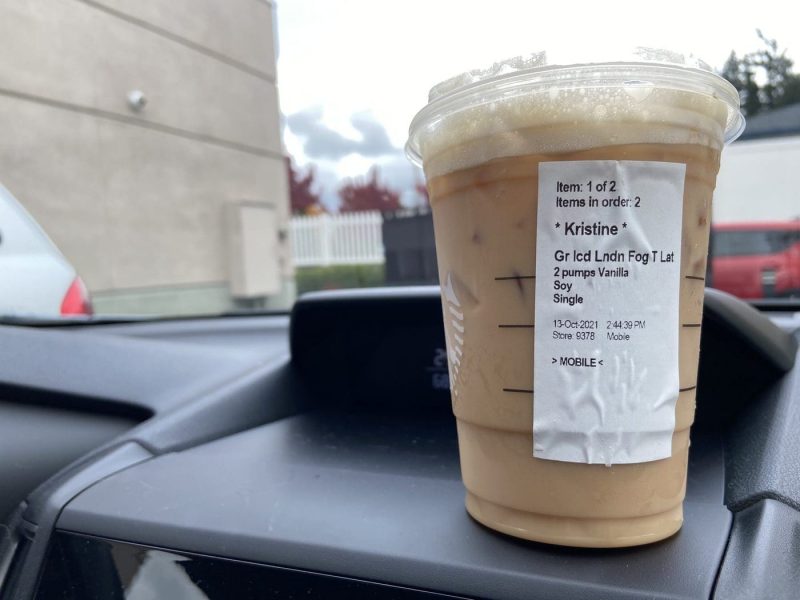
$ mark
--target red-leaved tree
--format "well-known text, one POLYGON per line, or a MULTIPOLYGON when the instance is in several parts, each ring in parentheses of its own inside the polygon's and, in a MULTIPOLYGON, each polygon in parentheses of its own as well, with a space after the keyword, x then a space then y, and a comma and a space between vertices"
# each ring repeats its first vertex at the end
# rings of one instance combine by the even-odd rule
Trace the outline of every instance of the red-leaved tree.
POLYGON ((347 180, 338 191, 341 201, 340 212, 351 212, 377 210, 383 212, 393 211, 401 208, 399 193, 389 188, 378 181, 378 167, 373 167, 365 178, 358 178, 347 180))
POLYGON ((421 199, 421 206, 426 207, 430 206, 430 201, 427 187, 424 182, 417 182, 415 185, 415 190, 421 199))
POLYGON ((324 211, 319 194, 314 190, 316 173, 313 166, 309 167, 305 174, 301 174, 295 167, 291 158, 287 157, 286 161, 289 178, 291 212, 295 215, 309 215, 318 214, 324 211))

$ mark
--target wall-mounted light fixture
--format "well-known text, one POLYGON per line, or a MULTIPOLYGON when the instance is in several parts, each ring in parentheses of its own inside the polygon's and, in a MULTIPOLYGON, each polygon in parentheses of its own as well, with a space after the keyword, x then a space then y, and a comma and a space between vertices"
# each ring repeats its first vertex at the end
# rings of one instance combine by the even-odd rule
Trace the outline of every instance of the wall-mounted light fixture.
POLYGON ((131 109, 135 111, 140 111, 144 108, 148 101, 144 93, 140 90, 133 90, 128 93, 127 97, 128 103, 131 109))

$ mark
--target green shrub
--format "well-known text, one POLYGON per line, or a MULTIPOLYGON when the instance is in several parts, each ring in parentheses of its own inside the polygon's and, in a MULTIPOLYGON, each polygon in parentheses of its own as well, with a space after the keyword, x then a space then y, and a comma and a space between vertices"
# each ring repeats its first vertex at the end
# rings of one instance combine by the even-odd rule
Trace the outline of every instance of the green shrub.
POLYGON ((297 294, 313 291, 383 286, 385 282, 384 265, 364 264, 355 265, 340 265, 324 267, 296 267, 297 294))

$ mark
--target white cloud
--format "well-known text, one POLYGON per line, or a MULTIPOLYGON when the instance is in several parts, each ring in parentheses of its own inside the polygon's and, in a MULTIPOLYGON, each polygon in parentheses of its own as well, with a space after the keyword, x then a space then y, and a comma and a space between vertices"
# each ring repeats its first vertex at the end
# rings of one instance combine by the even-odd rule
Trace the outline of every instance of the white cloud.
POLYGON ((395 154, 397 149, 391 142, 384 127, 368 112, 355 113, 350 117, 349 124, 356 135, 346 135, 324 122, 323 108, 315 107, 288 115, 285 119, 286 127, 294 136, 303 140, 303 153, 308 159, 325 160, 338 160, 354 154, 374 158, 395 154))
MULTIPOLYGON (((324 123, 346 138, 359 139, 349 122, 353 114, 368 111, 384 126, 391 144, 400 149, 405 144, 408 126, 414 114, 425 104, 430 86, 464 70, 489 65, 496 60, 543 49, 593 58, 614 48, 638 46, 661 47, 682 52, 691 51, 715 67, 721 67, 732 48, 743 53, 759 47, 755 27, 787 46, 790 57, 800 57, 800 46, 794 47, 799 10, 794 2, 736 11, 729 2, 700 2, 696 0, 675 0, 656 5, 635 0, 614 3, 584 0, 556 3, 495 0, 491 3, 448 0, 409 0, 389 3, 370 0, 338 0, 334 2, 287 0, 277 3, 280 50, 278 73, 282 109, 288 116, 312 106, 324 107, 324 123)), ((354 162, 343 161, 326 166, 340 174, 351 174, 354 162)), ((299 142, 287 136, 286 148, 295 153, 299 142)), ((299 150, 295 155, 301 163, 309 159, 299 150)), ((374 161, 359 163, 364 173, 374 161)), ((403 182, 399 167, 393 167, 403 182)))

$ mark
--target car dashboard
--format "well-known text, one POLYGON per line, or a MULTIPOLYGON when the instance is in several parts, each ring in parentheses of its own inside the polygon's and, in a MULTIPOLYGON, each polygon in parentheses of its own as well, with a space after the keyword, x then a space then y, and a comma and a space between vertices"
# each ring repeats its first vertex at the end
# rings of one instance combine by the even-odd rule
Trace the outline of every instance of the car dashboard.
POLYGON ((0 599, 353 597, 366 598, 790 598, 800 586, 800 477, 800 369, 796 365, 798 328, 790 310, 761 311, 713 289, 706 292, 696 419, 692 434, 683 529, 662 543, 626 549, 576 549, 511 539, 477 524, 464 511, 456 435, 442 357, 444 343, 438 287, 316 293, 298 300, 291 314, 30 328, 0 327, 0 455, 35 456, 26 476, 0 460, 0 599))

